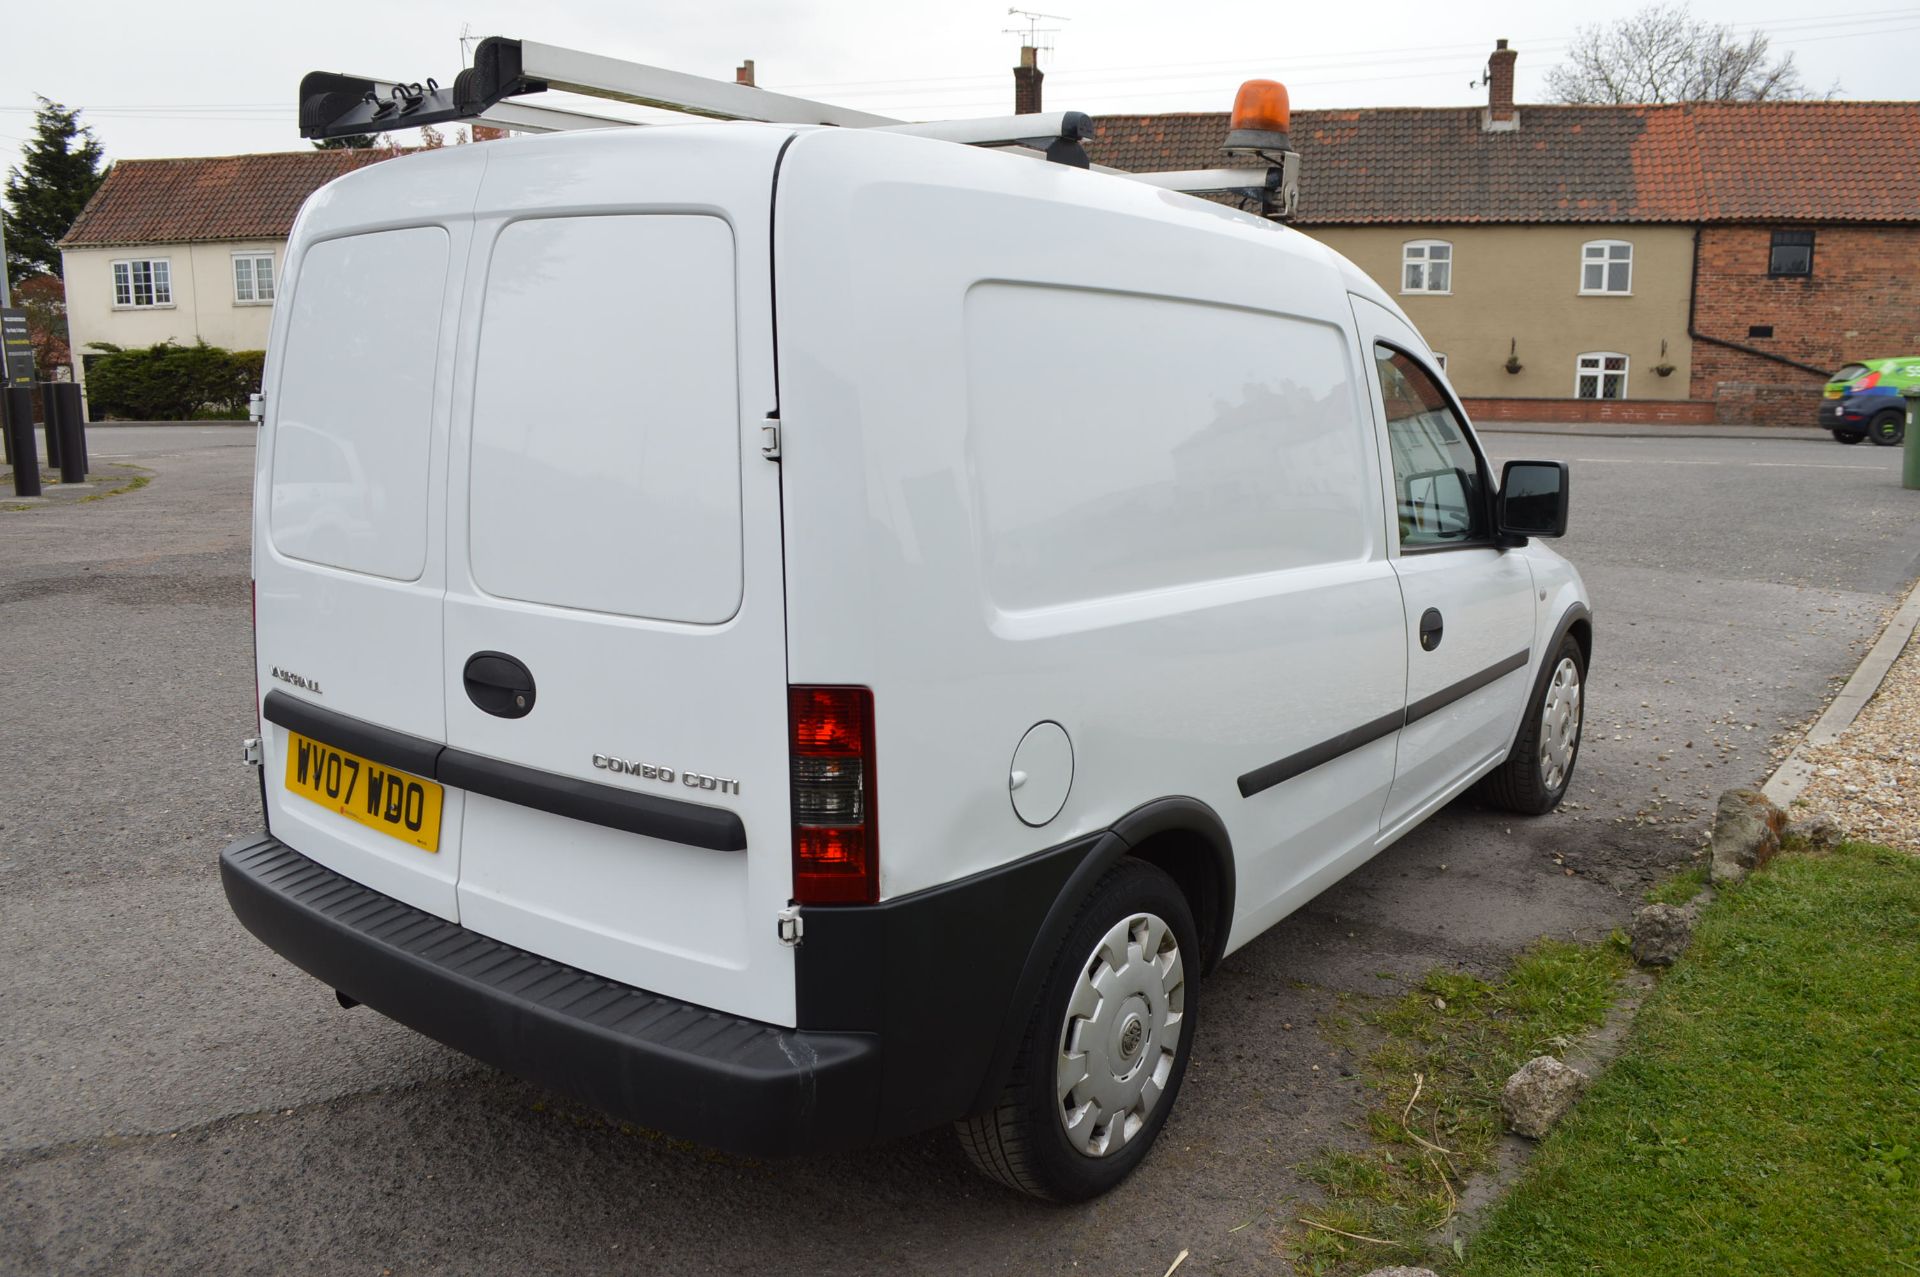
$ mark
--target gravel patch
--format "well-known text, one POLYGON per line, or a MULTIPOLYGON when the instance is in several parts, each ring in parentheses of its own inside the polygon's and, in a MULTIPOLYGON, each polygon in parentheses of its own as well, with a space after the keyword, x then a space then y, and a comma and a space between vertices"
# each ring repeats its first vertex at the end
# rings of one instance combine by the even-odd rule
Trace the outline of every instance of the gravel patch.
POLYGON ((1796 819, 1809 812, 1829 813, 1852 837, 1871 840, 1920 855, 1920 638, 1920 633, 1905 646, 1879 689, 1855 721, 1835 743, 1807 747, 1803 754, 1814 770, 1812 778, 1793 805, 1796 819))

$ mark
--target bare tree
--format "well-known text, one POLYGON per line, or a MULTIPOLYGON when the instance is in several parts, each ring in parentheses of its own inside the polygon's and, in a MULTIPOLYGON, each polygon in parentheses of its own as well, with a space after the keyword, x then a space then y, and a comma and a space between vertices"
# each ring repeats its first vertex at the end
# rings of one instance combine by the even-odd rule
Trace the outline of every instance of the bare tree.
POLYGON ((1685 5, 1655 3, 1611 25, 1581 27, 1563 63, 1548 71, 1547 87, 1554 100, 1565 103, 1655 103, 1693 101, 1753 101, 1803 98, 1809 95, 1790 52, 1777 59, 1770 58, 1770 38, 1759 30, 1741 39, 1729 25, 1698 21, 1685 5))

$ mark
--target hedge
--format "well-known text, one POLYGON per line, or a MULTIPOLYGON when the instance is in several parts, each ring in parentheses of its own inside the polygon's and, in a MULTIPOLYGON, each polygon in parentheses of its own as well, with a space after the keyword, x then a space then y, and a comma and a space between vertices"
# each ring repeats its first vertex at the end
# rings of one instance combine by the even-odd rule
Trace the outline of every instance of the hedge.
POLYGON ((189 347, 167 342, 143 349, 123 349, 107 343, 94 343, 92 349, 103 352, 89 367, 86 378, 90 416, 97 420, 110 416, 133 420, 181 420, 244 415, 250 395, 260 390, 264 357, 263 351, 230 351, 201 342, 189 347))

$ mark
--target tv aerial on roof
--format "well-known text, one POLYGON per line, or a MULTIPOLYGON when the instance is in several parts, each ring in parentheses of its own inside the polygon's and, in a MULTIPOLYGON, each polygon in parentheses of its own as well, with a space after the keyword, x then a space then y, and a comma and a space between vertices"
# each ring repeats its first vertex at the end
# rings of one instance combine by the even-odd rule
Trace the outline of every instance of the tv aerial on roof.
POLYGON ((1003 29, 1003 34, 1014 34, 1022 37, 1024 46, 1053 53, 1052 41, 1041 43, 1037 37, 1044 35, 1052 36, 1060 33, 1060 28, 1042 28, 1037 25, 1042 20, 1063 22, 1070 21, 1070 17, 1024 10, 1012 7, 1007 10, 1008 16, 1016 16, 1026 20, 1025 30, 1018 27, 1003 29))

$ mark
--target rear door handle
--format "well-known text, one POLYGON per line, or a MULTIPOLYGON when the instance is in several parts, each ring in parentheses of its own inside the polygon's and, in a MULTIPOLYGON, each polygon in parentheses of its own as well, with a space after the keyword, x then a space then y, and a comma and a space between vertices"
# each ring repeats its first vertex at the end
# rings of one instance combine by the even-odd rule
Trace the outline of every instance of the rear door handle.
POLYGON ((1419 625, 1419 639, 1422 649, 1430 652, 1436 649, 1441 641, 1444 629, 1443 617, 1437 609, 1429 608, 1422 615, 1419 625))
POLYGON ((468 697, 477 707, 494 716, 511 719, 523 717, 534 707, 536 692, 535 682, 529 668, 516 658, 496 651, 483 651, 470 656, 463 670, 463 681, 468 697))

